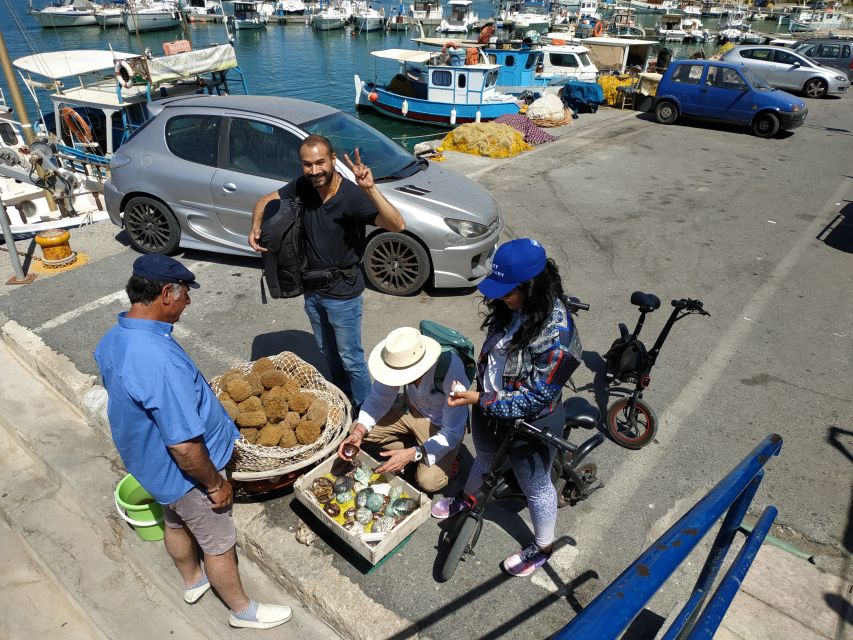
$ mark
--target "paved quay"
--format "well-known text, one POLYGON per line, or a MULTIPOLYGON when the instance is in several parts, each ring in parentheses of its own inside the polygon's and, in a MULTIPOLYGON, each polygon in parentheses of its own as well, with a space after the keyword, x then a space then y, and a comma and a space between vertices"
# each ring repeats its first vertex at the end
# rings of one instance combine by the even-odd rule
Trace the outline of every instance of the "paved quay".
MULTIPOLYGON (((756 514, 769 502, 781 510, 774 534, 813 553, 822 570, 765 547, 724 625, 733 638, 801 637, 773 630, 808 628, 819 637, 842 638, 849 633, 850 548, 851 380, 849 319, 853 313, 849 279, 853 238, 843 222, 851 217, 850 139, 853 108, 848 100, 809 101, 809 123, 790 137, 764 141, 732 128, 685 125, 663 127, 638 114, 605 109, 579 118, 560 140, 515 159, 492 161, 449 154, 446 165, 466 173, 488 188, 501 203, 509 237, 533 236, 541 239, 561 267, 568 290, 593 306, 579 318, 586 367, 575 377, 581 393, 592 401, 604 400, 596 378, 601 355, 617 334, 616 321, 634 322, 629 292, 640 289, 657 293, 665 304, 646 324, 649 342, 663 323, 667 299, 685 296, 702 298, 713 317, 680 322, 664 348, 648 394, 662 421, 655 444, 632 453, 607 442, 593 456, 607 485, 587 502, 559 512, 559 547, 548 569, 527 580, 507 578, 497 564, 531 536, 526 510, 505 504, 492 508, 474 558, 461 565, 452 581, 442 585, 433 579, 439 523, 427 521, 406 546, 371 574, 344 558, 323 537, 308 548, 294 543, 293 534, 301 515, 287 492, 237 507, 242 552, 342 636, 358 638, 449 637, 548 637, 569 620, 666 528, 771 431, 785 438, 781 457, 772 461, 754 507, 756 514), (781 594, 798 594, 792 603, 745 586, 751 580, 780 587, 781 594), (806 592, 783 587, 779 566, 806 592)), ((90 253, 90 264, 19 288, 3 287, 0 304, 3 338, 70 400, 99 415, 91 350, 125 304, 121 292, 134 258, 115 228, 101 225, 74 232, 73 247, 90 253)), ((182 257, 202 283, 175 334, 209 377, 236 363, 289 348, 322 368, 299 300, 259 304, 259 261, 185 251, 182 257)), ((480 343, 477 298, 469 291, 429 291, 404 299, 366 293, 364 344, 369 349, 394 327, 427 317, 456 327, 480 343)), ((694 582, 702 558, 693 558, 653 602, 645 619, 658 624, 694 582)), ((462 472, 450 489, 459 488, 474 448, 467 440, 462 472)), ((653 637, 651 625, 632 637, 653 637)), ((92 432, 108 445, 100 424, 92 432)))

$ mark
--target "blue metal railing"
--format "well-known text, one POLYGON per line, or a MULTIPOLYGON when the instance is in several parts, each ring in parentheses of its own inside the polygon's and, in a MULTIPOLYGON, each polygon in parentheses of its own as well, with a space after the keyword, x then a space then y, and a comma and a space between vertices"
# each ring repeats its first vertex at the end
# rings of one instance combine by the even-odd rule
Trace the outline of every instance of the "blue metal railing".
POLYGON ((712 639, 777 514, 776 507, 767 506, 707 606, 702 607, 764 475, 764 466, 771 457, 780 453, 783 438, 773 433, 762 442, 702 499, 640 556, 575 618, 554 636, 555 640, 596 638, 602 640, 619 637, 652 597, 670 577, 725 512, 725 517, 689 599, 661 639, 712 639))

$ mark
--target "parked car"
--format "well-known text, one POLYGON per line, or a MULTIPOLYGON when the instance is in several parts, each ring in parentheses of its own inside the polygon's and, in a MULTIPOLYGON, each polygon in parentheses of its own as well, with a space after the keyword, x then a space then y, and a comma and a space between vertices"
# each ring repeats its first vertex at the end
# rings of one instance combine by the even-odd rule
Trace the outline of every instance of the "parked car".
POLYGON ((851 84, 846 74, 842 74, 836 69, 823 66, 807 57, 788 48, 764 45, 741 45, 733 48, 722 56, 723 60, 748 66, 757 75, 775 87, 800 92, 811 98, 821 98, 827 95, 844 95, 851 84))
POLYGON ((804 102, 791 94, 774 89, 752 72, 750 68, 722 61, 678 60, 671 64, 664 74, 658 86, 655 102, 655 113, 657 121, 663 124, 671 124, 681 117, 699 118, 734 123, 750 127, 755 135, 762 137, 772 137, 780 130, 790 130, 802 125, 808 112, 804 102))
POLYGON ((813 60, 824 66, 832 67, 846 73, 848 79, 853 80, 853 39, 821 38, 819 39, 810 39, 798 42, 791 47, 792 50, 813 60))
POLYGON ((339 155, 338 170, 348 180, 355 180, 341 158, 358 147, 363 161, 370 167, 381 193, 399 209, 407 225, 404 233, 392 233, 371 226, 366 233, 364 272, 373 287, 393 295, 407 295, 416 292, 431 278, 435 288, 471 287, 488 274, 502 225, 499 206, 489 193, 466 177, 415 156, 364 122, 327 105, 287 98, 252 96, 193 96, 149 104, 153 116, 112 156, 110 177, 105 186, 105 200, 112 222, 125 228, 133 248, 146 253, 170 253, 180 247, 234 254, 258 256, 248 245, 252 209, 257 199, 303 174, 298 151, 301 140, 313 133, 328 137, 339 155))

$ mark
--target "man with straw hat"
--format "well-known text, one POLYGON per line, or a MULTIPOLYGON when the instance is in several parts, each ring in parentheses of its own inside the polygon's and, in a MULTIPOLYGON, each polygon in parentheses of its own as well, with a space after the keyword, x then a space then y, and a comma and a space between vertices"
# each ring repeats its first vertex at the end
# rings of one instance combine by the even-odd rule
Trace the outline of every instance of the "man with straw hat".
POLYGON ((449 366, 443 380, 436 381, 436 369, 442 349, 438 342, 412 327, 401 327, 393 331, 373 349, 368 360, 368 368, 375 380, 349 436, 341 444, 338 451, 342 458, 344 445, 351 444, 361 447, 362 441, 385 449, 380 454, 386 461, 375 471, 397 473, 412 461, 417 463, 416 482, 428 494, 442 489, 453 474, 457 451, 463 438, 468 417, 467 407, 451 407, 446 404, 455 380, 466 387, 470 384, 462 360, 453 350, 449 350, 449 366), (400 387, 405 387, 401 402, 396 402, 400 387))

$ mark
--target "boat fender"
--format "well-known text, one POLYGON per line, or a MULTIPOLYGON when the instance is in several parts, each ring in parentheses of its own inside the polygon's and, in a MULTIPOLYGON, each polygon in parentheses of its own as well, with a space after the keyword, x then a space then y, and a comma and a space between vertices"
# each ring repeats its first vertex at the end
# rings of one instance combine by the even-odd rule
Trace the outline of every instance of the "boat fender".
POLYGON ((404 99, 404 100, 401 107, 401 112, 404 117, 407 115, 409 108, 408 101, 404 99))
POLYGON ((115 63, 114 74, 119 85, 125 88, 129 88, 133 85, 132 78, 133 74, 130 66, 126 61, 120 60, 115 63))
POLYGON ((378 99, 378 93, 374 91, 370 92, 368 96, 368 100, 371 102, 376 102, 378 99))
POLYGON ((451 110, 450 115, 450 124, 455 126, 457 117, 457 112, 454 106, 451 110))
POLYGON ((91 129, 79 113, 70 107, 63 107, 60 112, 62 118, 72 137, 83 143, 92 143, 94 140, 91 129))
POLYGON ((604 30, 602 22, 598 22, 595 27, 593 31, 593 35, 594 37, 598 37, 602 35, 604 30))
POLYGON ((479 109, 476 112, 475 117, 475 121, 476 123, 480 123, 481 121, 481 113, 479 109))

